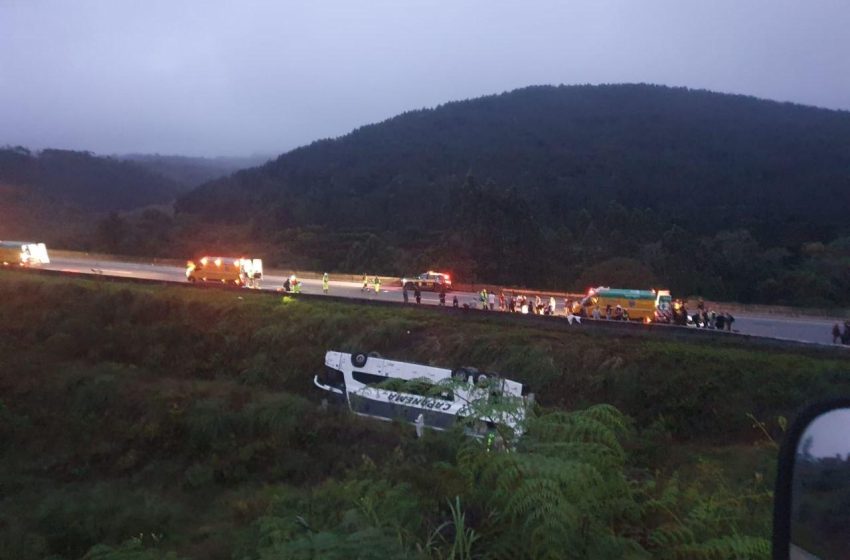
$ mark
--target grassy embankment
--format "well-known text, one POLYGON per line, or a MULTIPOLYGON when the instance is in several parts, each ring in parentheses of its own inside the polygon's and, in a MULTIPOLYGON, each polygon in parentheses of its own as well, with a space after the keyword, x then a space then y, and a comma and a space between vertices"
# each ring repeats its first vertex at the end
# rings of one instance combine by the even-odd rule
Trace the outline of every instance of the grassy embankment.
POLYGON ((850 390, 850 362, 830 353, 768 350, 719 342, 674 342, 600 333, 557 332, 423 309, 392 309, 308 300, 287 302, 261 294, 171 288, 42 277, 13 272, 0 275, 0 558, 142 558, 158 558, 167 550, 191 558, 469 558, 465 551, 494 556, 541 555, 554 550, 564 557, 685 556, 740 550, 742 557, 763 557, 770 526, 770 492, 780 420, 808 399, 850 390), (376 350, 389 357, 449 366, 465 364, 498 371, 532 386, 544 420, 517 454, 490 456, 458 434, 434 434, 416 441, 409 427, 357 419, 336 408, 324 409, 310 379, 329 348, 376 350), (574 411, 609 402, 629 417, 599 408, 566 416, 551 415, 552 410, 574 411), (509 481, 503 473, 522 473, 509 481))

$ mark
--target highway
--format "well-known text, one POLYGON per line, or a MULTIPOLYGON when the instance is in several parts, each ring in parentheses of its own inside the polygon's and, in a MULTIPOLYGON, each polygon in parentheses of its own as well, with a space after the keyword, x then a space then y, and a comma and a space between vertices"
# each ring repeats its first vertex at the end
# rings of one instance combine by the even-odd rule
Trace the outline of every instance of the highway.
MULTIPOLYGON (((733 327, 738 333, 813 343, 832 344, 831 329, 837 320, 817 317, 796 317, 768 314, 750 314, 736 313, 733 327)), ((149 264, 100 259, 70 258, 61 257, 52 259, 51 264, 39 266, 45 269, 77 273, 178 282, 186 283, 185 268, 158 264, 149 264)), ((401 286, 382 286, 380 293, 376 294, 372 291, 364 293, 359 282, 337 281, 331 279, 329 292, 333 295, 350 298, 402 302, 401 286)), ((474 307, 477 303, 477 293, 452 291, 447 294, 447 305, 451 305, 453 296, 457 296, 462 306, 465 302, 474 307)), ((280 290, 286 277, 282 275, 266 274, 262 282, 262 290, 280 290)), ((302 294, 322 294, 321 279, 299 279, 302 283, 302 294)), ((437 293, 422 292, 422 304, 435 305, 439 303, 437 293)), ((563 306, 563 299, 558 299, 559 306, 563 306)), ((410 301, 413 302, 413 295, 410 291, 410 301)))

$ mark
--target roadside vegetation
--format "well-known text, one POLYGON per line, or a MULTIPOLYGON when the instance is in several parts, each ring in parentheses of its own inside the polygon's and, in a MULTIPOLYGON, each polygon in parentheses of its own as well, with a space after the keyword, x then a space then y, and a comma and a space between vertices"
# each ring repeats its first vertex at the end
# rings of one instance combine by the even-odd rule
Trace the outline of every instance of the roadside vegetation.
POLYGON ((265 294, 77 280, 6 271, 0 279, 0 559, 210 559, 321 558, 325 559, 614 558, 767 558, 776 446, 787 416, 808 399, 850 390, 850 361, 834 352, 772 350, 732 343, 653 340, 607 333, 556 332, 529 326, 510 326, 477 315, 273 297, 265 294), (468 365, 499 372, 531 386, 538 404, 527 434, 512 452, 495 452, 461 434, 429 432, 418 440, 411 426, 360 419, 324 401, 311 382, 327 349, 380 351, 384 356, 445 366, 468 365))

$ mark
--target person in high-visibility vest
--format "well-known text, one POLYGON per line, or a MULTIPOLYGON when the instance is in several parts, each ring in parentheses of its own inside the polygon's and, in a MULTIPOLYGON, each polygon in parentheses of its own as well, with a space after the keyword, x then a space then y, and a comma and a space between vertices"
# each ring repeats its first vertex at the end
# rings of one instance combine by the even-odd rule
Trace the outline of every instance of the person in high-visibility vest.
POLYGON ((376 294, 380 292, 380 279, 377 275, 374 278, 374 289, 376 294))
POLYGON ((329 290, 329 276, 327 272, 326 271, 323 275, 322 282, 322 286, 324 294, 328 294, 329 290))
POLYGON ((361 292, 367 292, 369 288, 369 284, 367 275, 364 272, 363 278, 361 292))
POLYGON ((481 306, 483 310, 487 310, 488 298, 486 289, 482 289, 479 295, 481 306))

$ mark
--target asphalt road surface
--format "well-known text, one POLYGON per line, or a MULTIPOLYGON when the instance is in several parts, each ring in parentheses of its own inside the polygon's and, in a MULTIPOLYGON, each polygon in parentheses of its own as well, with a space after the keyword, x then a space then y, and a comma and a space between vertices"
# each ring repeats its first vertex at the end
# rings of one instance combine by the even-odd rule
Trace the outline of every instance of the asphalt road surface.
MULTIPOLYGON (((760 315, 737 313, 733 327, 738 333, 815 343, 832 344, 831 329, 837 320, 812 317, 794 317, 770 314, 760 315)), ((69 258, 56 258, 48 265, 40 266, 46 269, 79 273, 180 282, 186 282, 185 267, 91 259, 69 258)), ((383 286, 378 294, 371 290, 363 292, 360 282, 330 281, 330 293, 336 296, 402 302, 401 286, 383 286)), ((451 305, 453 296, 457 296, 461 305, 467 303, 474 307, 477 303, 477 294, 453 291, 447 294, 447 305, 451 305)), ((263 290, 275 290, 281 288, 286 277, 267 273, 262 280, 263 290)), ((321 280, 301 279, 303 294, 322 294, 321 280)), ((439 304, 438 293, 422 292, 422 304, 435 305, 439 304)), ((410 291, 410 301, 413 302, 413 293, 410 291)), ((564 300, 559 300, 557 304, 562 305, 564 300)))

